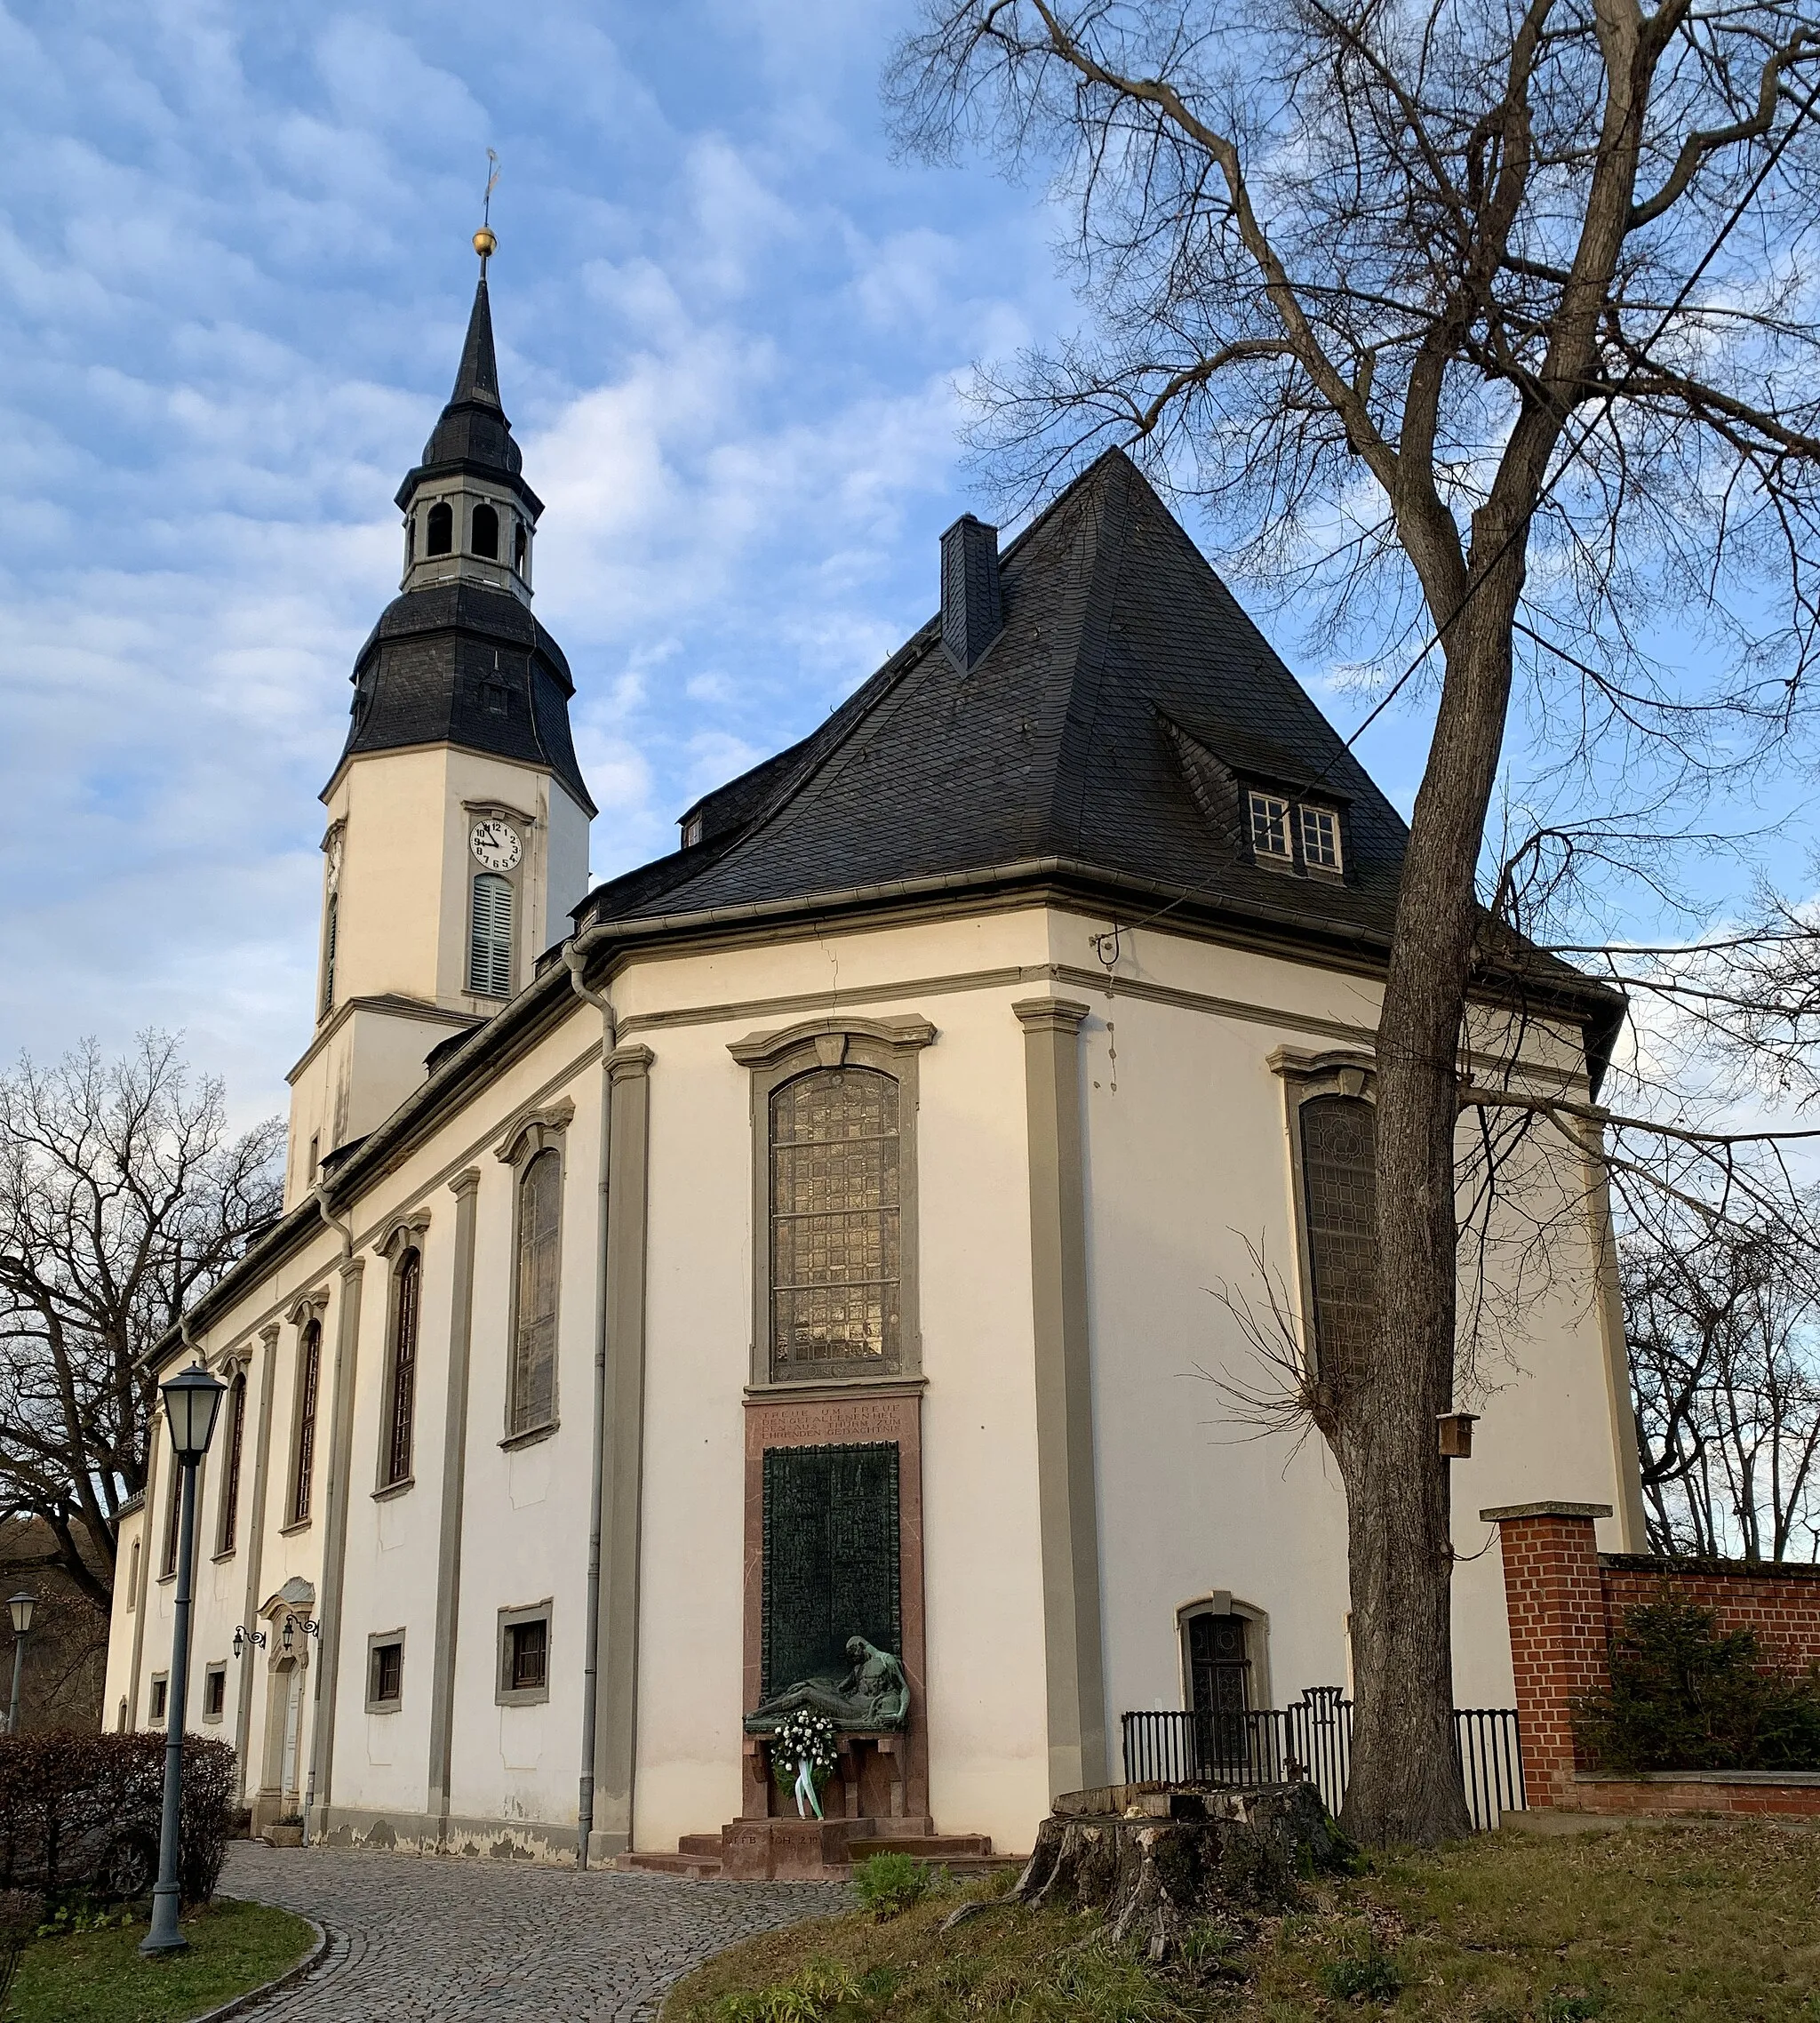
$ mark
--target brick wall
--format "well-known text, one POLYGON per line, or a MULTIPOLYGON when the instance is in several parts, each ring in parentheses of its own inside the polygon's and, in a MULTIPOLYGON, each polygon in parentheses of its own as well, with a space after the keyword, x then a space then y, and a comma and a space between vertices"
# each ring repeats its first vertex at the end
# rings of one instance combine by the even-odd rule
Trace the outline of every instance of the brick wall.
MULTIPOLYGON (((1608 1779, 1589 1781, 1577 1773, 1572 1731, 1571 1702, 1608 1683, 1606 1654, 1608 1638, 1629 1609, 1660 1597, 1665 1579, 1689 1601, 1713 1611, 1720 1628, 1754 1627, 1768 1645, 1796 1664, 1820 1660, 1820 1567, 1721 1562, 1674 1562, 1641 1555, 1600 1555, 1595 1546, 1594 1520, 1610 1515, 1608 1507, 1550 1502, 1487 1510, 1481 1516, 1499 1527, 1527 1798, 1530 1808, 1654 1810, 1642 1785, 1616 1787, 1608 1779)), ((1811 1811, 1813 1792, 1784 1807, 1760 1788, 1752 1794, 1749 1809, 1811 1811)), ((1711 1809, 1728 1809, 1714 1787, 1711 1809)))

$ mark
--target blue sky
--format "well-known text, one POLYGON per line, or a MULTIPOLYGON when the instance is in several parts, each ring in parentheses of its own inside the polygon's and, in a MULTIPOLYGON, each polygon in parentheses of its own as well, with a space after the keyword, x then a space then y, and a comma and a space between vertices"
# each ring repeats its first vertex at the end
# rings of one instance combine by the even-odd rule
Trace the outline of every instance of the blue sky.
MULTIPOLYGON (((473 230, 489 144, 501 156, 493 292, 504 398, 541 497, 538 609, 576 670, 578 748, 598 802, 592 863, 603 875, 671 847, 674 818, 696 795, 802 733, 930 612, 940 528, 981 498, 964 465, 956 388, 971 363, 1046 337, 1078 316, 1050 249, 1056 225, 1040 187, 892 160, 876 80, 909 0, 717 0, 486 7, 461 0, 284 9, 209 0, 45 0, 0 7, 0 95, 8 138, 0 198, 0 339, 9 480, 0 489, 0 783, 9 812, 1 865, 11 959, 0 972, 0 1054, 53 1054, 83 1032, 117 1045, 147 1023, 186 1031, 192 1058, 225 1074, 240 1115, 282 1107, 283 1072, 309 1036, 323 786, 343 737, 352 655, 396 586, 395 491, 448 393, 474 280, 473 230)), ((1419 719, 1393 714, 1360 751, 1406 810, 1419 763, 1419 719)), ((1319 697, 1326 674, 1265 620, 1319 697)), ((1344 730, 1366 705, 1325 695, 1344 730)))

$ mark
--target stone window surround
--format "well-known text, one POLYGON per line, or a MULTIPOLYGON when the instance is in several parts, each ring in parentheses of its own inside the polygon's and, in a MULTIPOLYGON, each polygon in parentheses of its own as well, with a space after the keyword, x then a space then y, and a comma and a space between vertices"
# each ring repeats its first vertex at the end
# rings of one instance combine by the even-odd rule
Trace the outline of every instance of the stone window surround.
POLYGON ((1243 1618, 1255 1635, 1247 1635, 1253 1707, 1268 1708, 1274 1705, 1270 1663, 1270 1618, 1267 1611, 1225 1590, 1210 1590, 1179 1606, 1176 1611, 1176 1635, 1181 1684, 1182 1707, 1185 1712, 1193 1710, 1193 1689, 1189 1651, 1188 1627, 1192 1619, 1201 1615, 1231 1615, 1243 1618))
POLYGON ((547 1703, 550 1697, 549 1682, 553 1669, 553 1596, 532 1604, 501 1608, 498 1611, 495 1677, 495 1700, 501 1707, 547 1703), (538 1619, 546 1624, 545 1683, 539 1688, 514 1688, 510 1683, 511 1629, 538 1619))
POLYGON ((165 1721, 168 1712, 168 1672, 154 1672, 149 1676, 148 1697, 148 1720, 155 1723, 165 1721))
POLYGON ((872 1384, 921 1376, 916 1126, 919 1099, 919 1055, 938 1035, 932 1022, 914 1015, 882 1019, 833 1014, 730 1042, 729 1053, 749 1071, 753 1179, 753 1339, 749 1384, 753 1392, 788 1391, 808 1385, 872 1384), (772 1364, 770 1099, 777 1089, 801 1074, 849 1064, 881 1072, 898 1083, 898 1259, 899 1343, 894 1365, 856 1367, 850 1373, 821 1368, 794 1378, 775 1376, 772 1364))
POLYGON ((226 1711, 226 1685, 227 1667, 225 1660, 206 1664, 204 1670, 202 1701, 200 1718, 205 1723, 219 1723, 224 1721, 226 1711), (221 1707, 214 1711, 210 1710, 210 1685, 217 1677, 222 1681, 221 1707))
POLYGON ((537 815, 495 797, 463 800, 460 850, 466 870, 460 990, 472 1007, 495 1007, 506 1001, 471 990, 470 960, 475 882, 481 875, 503 877, 512 890, 512 933, 508 990, 515 994, 521 986, 525 940, 528 876, 540 826, 537 815), (473 857, 471 839, 474 828, 483 820, 504 820, 517 832, 521 847, 518 863, 509 872, 491 872, 473 857))
MULTIPOLYGON (((429 1208, 420 1205, 389 1216, 371 1248, 388 1266, 379 1419, 375 1459, 375 1498, 400 1495, 414 1485, 414 1466, 396 1479, 387 1476, 396 1369, 396 1328, 399 1276, 406 1251, 414 1249, 419 1256, 418 1331, 419 1363, 421 1357, 426 1270, 427 1234, 431 1219, 429 1208)), ((413 1424, 412 1444, 414 1448, 417 1428, 413 1424)))
POLYGON ((365 1711, 370 1714, 394 1714, 401 1711, 403 1702, 403 1664, 407 1629, 400 1627, 369 1634, 367 1643, 365 1684, 365 1711), (396 1644, 400 1652, 400 1691, 397 1698, 381 1700, 375 1698, 375 1653, 379 1649, 396 1644))
POLYGON ((1311 1099, 1338 1095, 1376 1102, 1376 1057, 1359 1050, 1334 1049, 1313 1052, 1281 1045, 1267 1057, 1267 1065, 1284 1084, 1296 1255, 1302 1353, 1306 1369, 1315 1371, 1317 1346, 1312 1251, 1308 1234, 1305 1180, 1300 1109, 1311 1099))
POLYGON ((314 1521, 316 1499, 315 1488, 320 1474, 322 1433, 324 1420, 323 1383, 328 1346, 326 1323, 329 1295, 327 1285, 318 1285, 294 1300, 286 1316, 295 1336, 291 1358, 292 1382, 283 1508, 285 1521, 279 1528, 282 1536, 307 1530, 314 1521), (315 1453, 313 1457, 312 1507, 300 1517, 295 1515, 303 1400, 303 1347, 306 1331, 313 1320, 319 1330, 315 1412, 315 1453))
POLYGON ((501 1447, 509 1451, 533 1444, 554 1435, 560 1428, 562 1312, 563 1231, 569 1173, 565 1136, 576 1112, 572 1100, 565 1098, 552 1105, 519 1113, 494 1149, 494 1157, 512 1170, 512 1223, 508 1272, 508 1317, 501 1447), (551 1405, 549 1418, 539 1425, 514 1429, 511 1416, 518 1332, 523 1179, 531 1161, 546 1149, 555 1151, 558 1160, 558 1232, 556 1269, 558 1299, 553 1352, 551 1405))

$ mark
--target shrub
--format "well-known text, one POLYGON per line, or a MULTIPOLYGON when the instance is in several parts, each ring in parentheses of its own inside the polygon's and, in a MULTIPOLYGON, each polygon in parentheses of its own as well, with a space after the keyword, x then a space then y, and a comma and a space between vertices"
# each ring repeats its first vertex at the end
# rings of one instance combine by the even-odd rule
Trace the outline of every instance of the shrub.
POLYGON ((1607 1771, 1636 1772, 1684 1769, 1777 1771, 1820 1769, 1820 1675, 1794 1674, 1764 1651, 1753 1629, 1720 1630, 1713 1612, 1666 1591, 1659 1600, 1631 1609, 1608 1649, 1610 1687, 1575 1703, 1576 1739, 1587 1759, 1607 1771))
POLYGON ((42 1912, 41 1899, 33 1892, 13 1890, 0 1890, 0 2011, 4 2009, 7 1994, 16 1972, 19 1955, 37 1927, 42 1912))
POLYGON ((833 2023, 841 2011, 866 1999, 866 1991, 844 1967, 813 1961, 790 1981, 760 1990, 723 1995, 717 2008, 723 2023, 833 2023))
POLYGON ((911 1908, 938 1886, 938 1873, 929 1865, 906 1853, 875 1854, 855 1866, 851 1883, 862 1907, 872 1912, 875 1921, 882 1923, 911 1908))
MULTIPOLYGON (((143 1895, 156 1877, 165 1738, 150 1732, 105 1735, 52 1731, 0 1739, 0 1889, 28 1888, 60 1899, 83 1896, 106 1903, 143 1895)), ((224 1742, 190 1735, 185 1739, 180 1834, 180 1887, 185 1903, 204 1903, 212 1899, 223 1861, 235 1781, 235 1753, 224 1742)))

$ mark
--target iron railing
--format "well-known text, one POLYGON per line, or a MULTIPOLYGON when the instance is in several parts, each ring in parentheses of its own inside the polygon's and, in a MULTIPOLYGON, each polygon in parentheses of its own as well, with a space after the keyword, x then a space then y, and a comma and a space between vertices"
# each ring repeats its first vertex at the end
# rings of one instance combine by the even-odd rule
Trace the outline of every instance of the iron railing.
MULTIPOLYGON (((1340 1688, 1309 1688, 1299 1701, 1285 1708, 1225 1713, 1155 1711, 1127 1713, 1122 1716, 1125 1778, 1127 1783, 1213 1784, 1241 1788, 1305 1779, 1314 1783, 1330 1813, 1339 1813, 1350 1771, 1353 1705, 1340 1688)), ((1496 1827, 1505 1811, 1526 1809, 1516 1711, 1513 1708, 1456 1709, 1456 1745, 1465 1795, 1476 1831, 1496 1827)))

